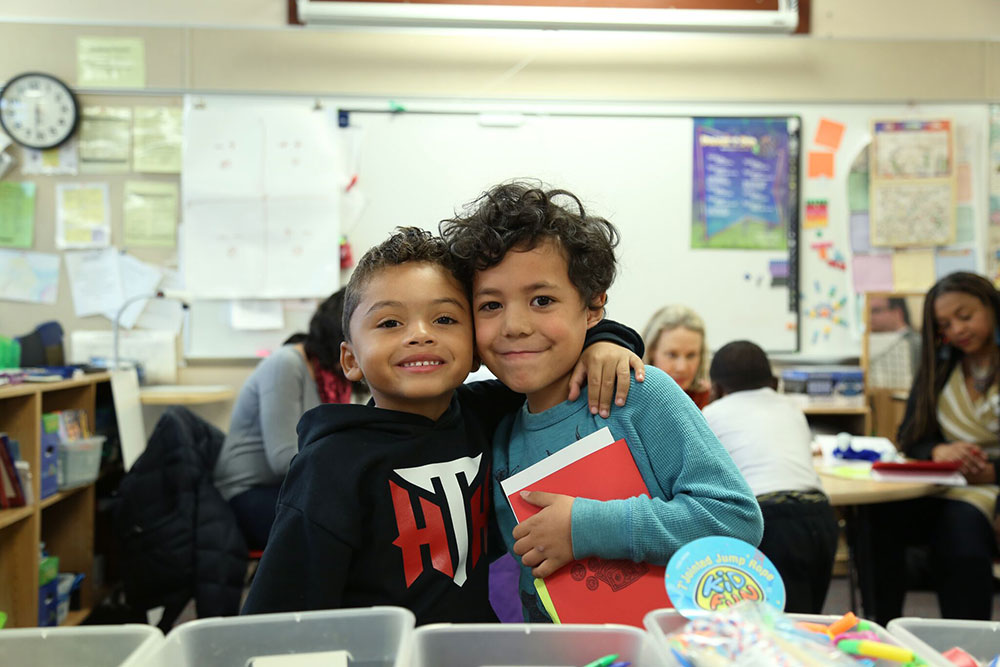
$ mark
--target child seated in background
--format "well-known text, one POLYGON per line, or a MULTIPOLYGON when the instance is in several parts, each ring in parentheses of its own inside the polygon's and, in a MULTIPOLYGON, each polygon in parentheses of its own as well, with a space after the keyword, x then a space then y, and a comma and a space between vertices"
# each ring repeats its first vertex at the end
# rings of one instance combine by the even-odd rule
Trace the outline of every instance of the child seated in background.
MULTIPOLYGON (((362 257, 345 292, 340 365, 349 381, 367 381, 374 405, 321 405, 305 413, 298 425, 300 453, 294 458, 280 493, 274 527, 242 613, 255 613, 396 604, 413 610, 418 623, 495 621, 488 599, 487 527, 491 520, 489 454, 483 456, 499 417, 516 409, 524 399, 495 382, 462 384, 474 365, 472 318, 466 289, 453 275, 451 258, 442 240, 418 228, 404 228, 362 257)), ((613 352, 606 366, 613 372, 624 357, 626 366, 636 356, 611 343, 602 343, 613 352)), ((610 322, 604 327, 624 336, 642 352, 637 333, 610 322)), ((585 354, 593 369, 600 366, 596 344, 585 354)))
POLYGON ((764 519, 764 534, 759 549, 775 564, 786 587, 786 612, 821 614, 829 585, 838 537, 838 527, 831 507, 812 463, 811 445, 812 437, 804 414, 791 400, 775 392, 777 382, 765 352, 751 341, 735 341, 724 346, 714 355, 709 372, 715 400, 703 409, 704 417, 732 458, 757 497, 764 519))
MULTIPOLYGON (((680 388, 660 370, 648 367, 644 383, 631 385, 628 405, 613 411, 608 419, 590 413, 585 396, 569 401, 570 375, 589 329, 600 321, 615 272, 616 229, 606 220, 587 215, 578 197, 564 190, 545 191, 524 182, 498 185, 473 204, 467 215, 442 222, 441 231, 471 283, 478 353, 490 370, 511 389, 526 394, 526 405, 500 425, 493 440, 493 465, 498 482, 607 425, 615 439, 625 438, 650 495, 605 501, 531 491, 522 497, 544 509, 517 526, 499 482, 493 489, 498 520, 505 543, 522 563, 520 585, 524 618, 528 621, 549 621, 536 593, 532 577, 547 577, 572 560, 593 556, 664 565, 678 548, 695 538, 712 535, 732 536, 757 545, 763 529, 760 510, 744 480, 695 407, 680 388)), ((619 378, 619 384, 631 382, 626 370, 619 378)))

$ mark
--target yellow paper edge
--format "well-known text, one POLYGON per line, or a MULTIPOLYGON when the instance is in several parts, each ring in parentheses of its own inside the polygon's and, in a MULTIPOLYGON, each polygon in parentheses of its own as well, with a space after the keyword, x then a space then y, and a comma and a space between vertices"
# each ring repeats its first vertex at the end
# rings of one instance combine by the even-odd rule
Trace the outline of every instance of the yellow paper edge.
POLYGON ((561 624, 560 620, 543 579, 535 577, 534 582, 535 588, 543 607, 548 614, 553 623, 557 624, 561 624))

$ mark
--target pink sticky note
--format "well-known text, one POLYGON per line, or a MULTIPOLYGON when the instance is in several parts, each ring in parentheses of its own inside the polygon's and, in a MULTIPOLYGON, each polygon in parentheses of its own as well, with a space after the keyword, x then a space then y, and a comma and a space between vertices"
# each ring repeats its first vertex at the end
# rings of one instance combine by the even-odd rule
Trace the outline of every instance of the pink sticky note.
POLYGON ((814 143, 820 146, 827 147, 835 151, 839 149, 845 126, 841 123, 827 119, 821 117, 814 139, 814 143))
POLYGON ((860 293, 872 291, 892 291, 894 286, 892 259, 890 255, 866 255, 856 254, 853 258, 852 266, 853 280, 855 292, 860 293))
POLYGON ((834 154, 829 152, 811 151, 808 154, 808 178, 819 178, 821 177, 834 178, 834 154))

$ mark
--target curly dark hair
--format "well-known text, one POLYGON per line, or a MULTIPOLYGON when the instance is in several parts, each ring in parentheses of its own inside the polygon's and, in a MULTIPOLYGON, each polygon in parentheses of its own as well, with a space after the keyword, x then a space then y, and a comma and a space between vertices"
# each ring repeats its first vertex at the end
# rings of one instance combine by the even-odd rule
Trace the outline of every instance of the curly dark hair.
POLYGON ((342 330, 346 341, 351 343, 350 332, 350 321, 361 300, 364 289, 374 276, 386 268, 400 265, 410 262, 428 263, 442 267, 458 279, 453 258, 443 240, 426 230, 415 227, 397 227, 391 236, 385 241, 367 251, 359 261, 345 289, 342 323, 342 330))
POLYGON ((600 217, 587 215, 579 198, 569 191, 560 189, 544 190, 541 185, 520 181, 512 181, 495 186, 466 207, 462 215, 441 221, 438 230, 455 258, 459 277, 466 286, 471 286, 474 273, 498 265, 511 249, 530 250, 549 239, 557 242, 566 258, 570 279, 588 308, 594 308, 597 300, 613 283, 616 273, 615 249, 619 241, 619 233, 611 223, 600 217))

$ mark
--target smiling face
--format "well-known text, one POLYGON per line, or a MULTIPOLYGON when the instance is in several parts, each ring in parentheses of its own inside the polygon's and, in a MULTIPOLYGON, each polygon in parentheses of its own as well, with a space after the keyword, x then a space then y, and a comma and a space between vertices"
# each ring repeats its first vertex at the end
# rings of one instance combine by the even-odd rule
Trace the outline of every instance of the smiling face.
POLYGON ((989 346, 993 346, 994 324, 994 315, 992 309, 974 296, 963 292, 946 292, 934 299, 934 315, 937 332, 947 343, 955 346, 967 355, 975 355, 989 350, 989 346))
POLYGON ((502 382, 515 391, 526 394, 529 410, 539 413, 567 399, 569 376, 581 353, 587 329, 600 320, 602 309, 587 309, 569 276, 566 258, 555 241, 547 240, 530 250, 510 250, 500 263, 475 275, 473 283, 473 302, 477 349, 484 363, 502 382))
POLYGON ((363 289, 363 295, 350 320, 350 341, 341 345, 341 363, 346 377, 353 381, 366 380, 377 407, 418 414, 437 419, 447 408, 454 390, 465 380, 473 365, 473 343, 472 320, 466 295, 458 281, 442 267, 433 264, 412 262, 386 268, 375 274, 363 289))
POLYGON ((702 334, 683 327, 677 327, 672 329, 662 331, 656 343, 651 359, 651 363, 671 376, 682 389, 687 390, 692 386, 698 369, 701 363, 701 352, 703 344, 702 334))

